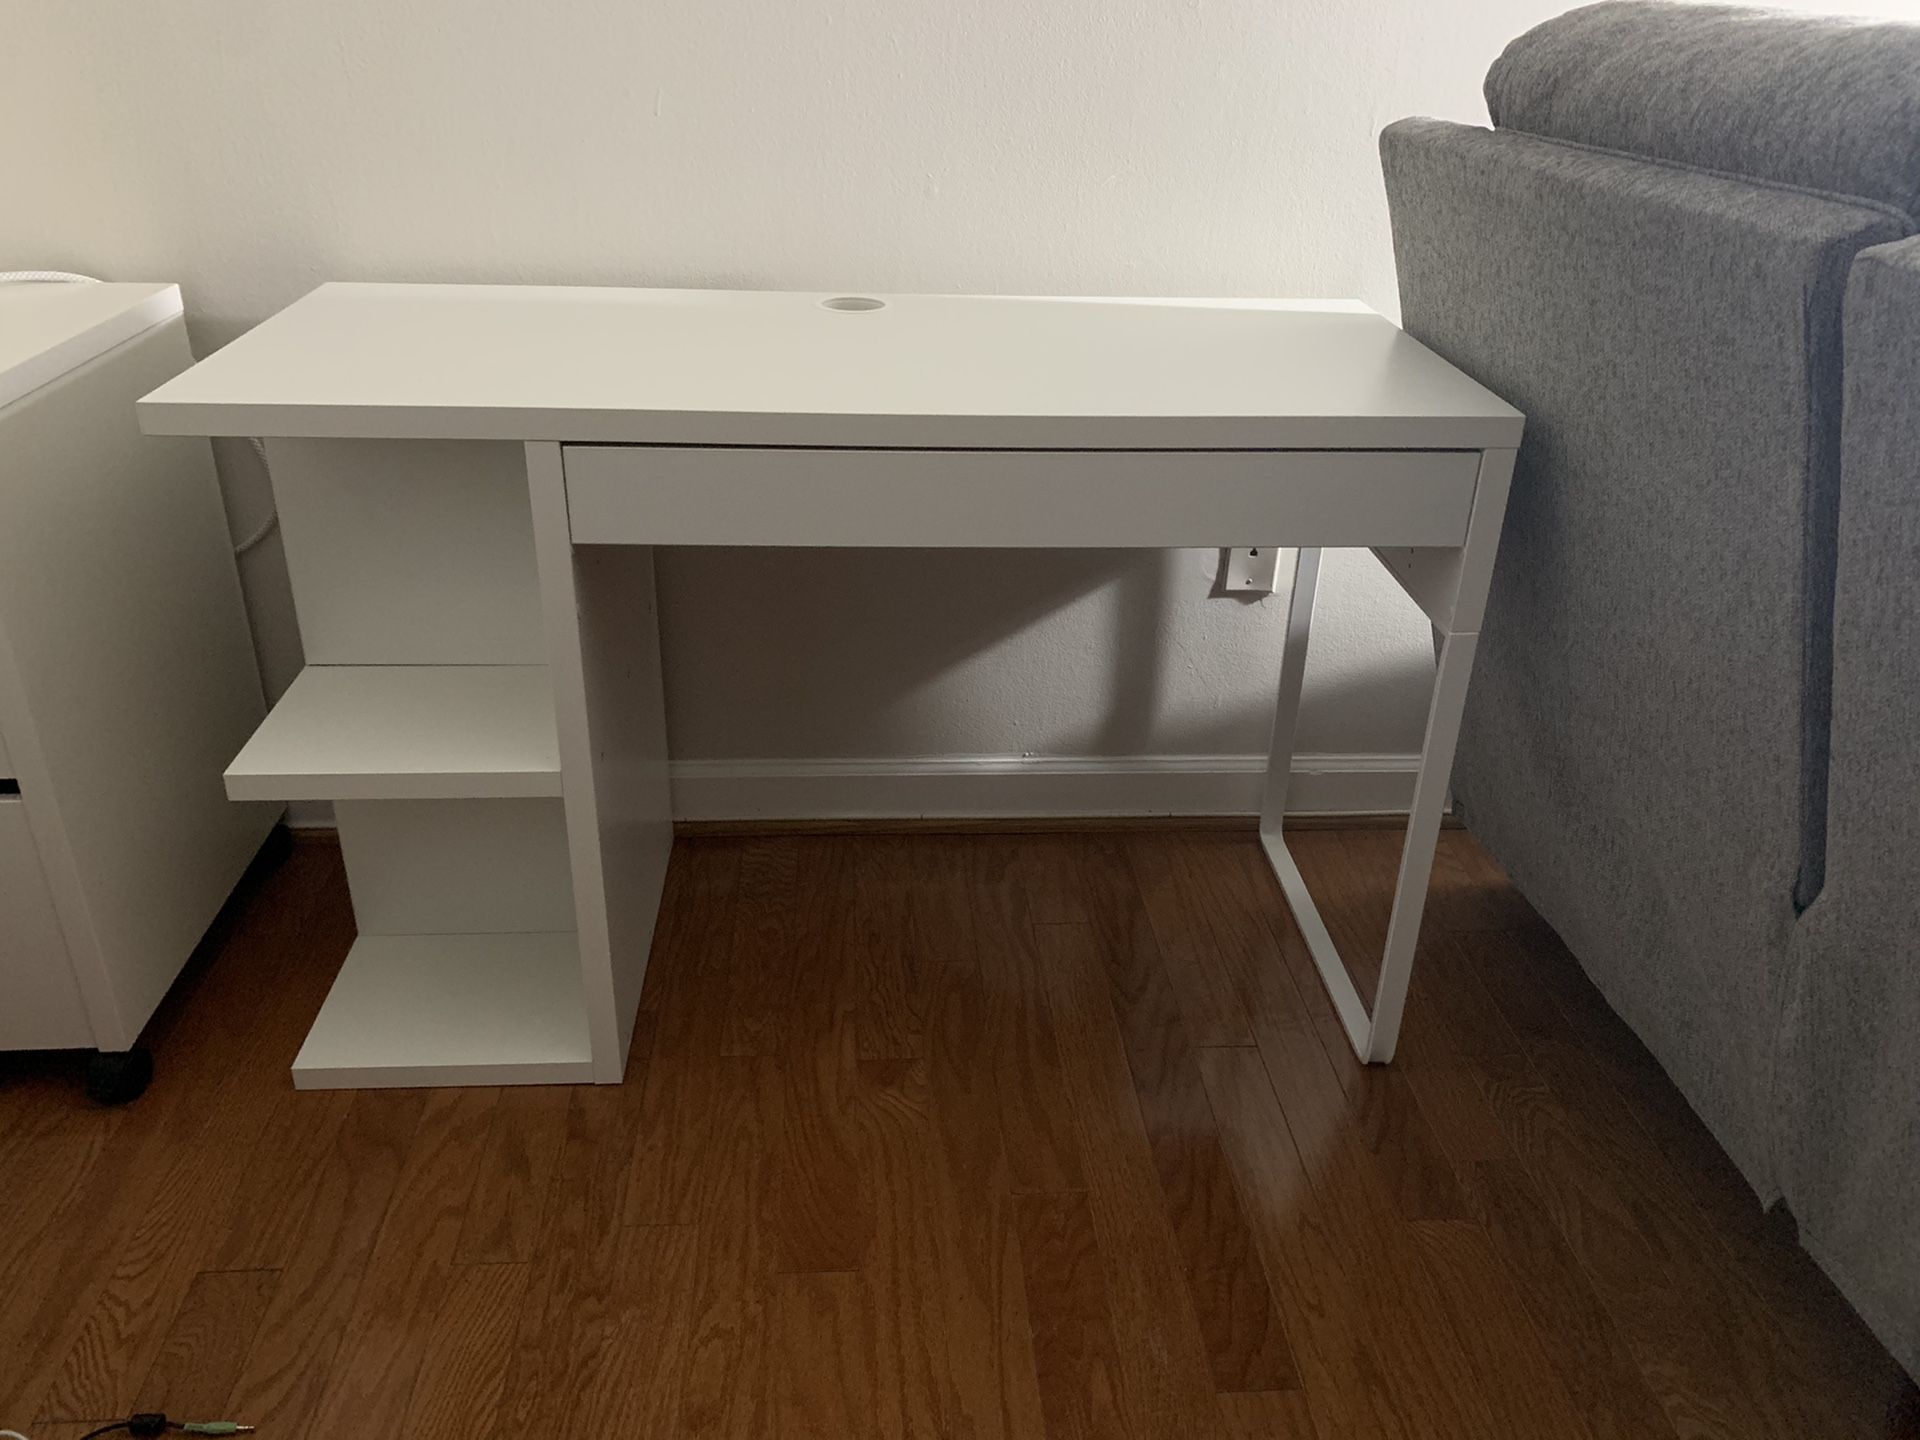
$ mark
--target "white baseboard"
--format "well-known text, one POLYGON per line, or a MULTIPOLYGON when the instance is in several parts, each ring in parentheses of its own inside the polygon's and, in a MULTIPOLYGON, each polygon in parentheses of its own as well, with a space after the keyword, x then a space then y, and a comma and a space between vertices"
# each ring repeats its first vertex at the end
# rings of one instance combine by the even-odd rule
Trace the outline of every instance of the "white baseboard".
MULTIPOLYGON (((804 761, 679 761, 672 764, 674 811, 678 819, 699 820, 1211 815, 1257 814, 1266 761, 1264 755, 1211 756, 1053 757, 989 756, 804 761)), ((1403 812, 1409 809, 1418 762, 1417 755, 1300 755, 1295 758, 1289 793, 1289 814, 1365 814, 1403 812)))
MULTIPOLYGON (((988 756, 830 760, 697 760, 672 762, 674 816, 685 820, 828 819, 1248 815, 1257 813, 1266 761, 1259 755, 1056 757, 988 756)), ((1318 815, 1405 813, 1410 807, 1419 756, 1411 754, 1303 754, 1295 757, 1289 792, 1289 814, 1318 815)), ((291 805, 287 822, 296 828, 332 828, 331 806, 317 801, 291 805)))

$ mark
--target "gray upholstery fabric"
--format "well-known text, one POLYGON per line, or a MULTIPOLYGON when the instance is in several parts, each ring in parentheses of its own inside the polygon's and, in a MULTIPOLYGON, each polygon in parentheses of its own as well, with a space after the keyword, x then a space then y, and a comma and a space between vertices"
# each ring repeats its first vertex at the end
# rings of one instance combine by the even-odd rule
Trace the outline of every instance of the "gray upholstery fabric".
POLYGON ((1609 0, 1550 20, 1514 40, 1491 69, 1484 88, 1495 126, 1818 191, 1867 198, 1911 215, 1920 207, 1920 26, 1794 15, 1735 6, 1664 3, 1660 0, 1609 0))
POLYGON ((1818 837, 1803 824, 1826 768, 1802 759, 1825 742, 1824 655, 1837 452, 1840 300, 1852 254, 1905 232, 1886 212, 1514 134, 1410 120, 1381 137, 1406 329, 1520 408, 1528 418, 1454 777, 1466 819, 1651 1049, 1762 1196, 1773 1195, 1771 1080, 1798 876, 1818 837))
POLYGON ((1783 1186, 1807 1247, 1910 1372, 1920 1376, 1920 239, 1865 252, 1854 263, 1845 309, 1846 380, 1836 605, 1828 884, 1796 935, 1797 984, 1787 1015, 1779 1094, 1785 1131, 1780 1148, 1783 1186))

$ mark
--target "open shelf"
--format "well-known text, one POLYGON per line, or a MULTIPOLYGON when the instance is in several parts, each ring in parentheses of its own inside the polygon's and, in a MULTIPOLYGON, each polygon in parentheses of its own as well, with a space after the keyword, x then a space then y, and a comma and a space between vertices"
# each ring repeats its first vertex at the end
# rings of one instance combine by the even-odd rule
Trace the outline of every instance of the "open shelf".
POLYGON ((361 936, 353 946, 291 1069, 299 1089, 566 1083, 590 1082, 592 1070, 578 942, 574 932, 557 933, 361 936))
POLYGON ((561 779, 552 695, 546 666, 385 665, 381 666, 309 666, 298 677, 226 772, 227 792, 234 800, 328 800, 507 798, 561 795, 561 779))

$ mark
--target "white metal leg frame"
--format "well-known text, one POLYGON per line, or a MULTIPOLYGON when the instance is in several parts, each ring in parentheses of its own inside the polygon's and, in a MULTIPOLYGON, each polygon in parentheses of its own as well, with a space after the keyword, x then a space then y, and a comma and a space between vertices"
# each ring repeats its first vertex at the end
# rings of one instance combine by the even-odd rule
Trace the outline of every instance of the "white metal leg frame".
POLYGON ((1264 848, 1356 1054, 1366 1063, 1388 1063, 1395 1053, 1453 760, 1510 483, 1515 451, 1483 452, 1466 542, 1458 548, 1374 550, 1375 555, 1433 622, 1438 641, 1437 672, 1372 1012, 1360 996, 1284 839, 1283 823, 1321 550, 1300 549, 1291 593, 1260 829, 1264 848))

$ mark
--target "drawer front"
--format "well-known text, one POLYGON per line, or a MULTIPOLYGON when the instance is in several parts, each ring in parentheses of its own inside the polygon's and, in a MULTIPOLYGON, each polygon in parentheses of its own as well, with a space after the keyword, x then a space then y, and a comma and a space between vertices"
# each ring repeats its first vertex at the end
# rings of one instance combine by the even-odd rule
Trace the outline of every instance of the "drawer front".
POLYGON ((1480 458, 1472 451, 1089 452, 719 449, 631 446, 566 446, 564 464, 571 534, 575 544, 1163 548, 1229 546, 1460 546, 1465 540, 1480 458))
POLYGON ((91 1047, 93 1037, 23 807, 17 795, 0 795, 0 1050, 91 1047))

